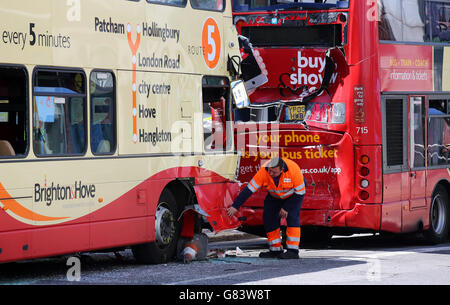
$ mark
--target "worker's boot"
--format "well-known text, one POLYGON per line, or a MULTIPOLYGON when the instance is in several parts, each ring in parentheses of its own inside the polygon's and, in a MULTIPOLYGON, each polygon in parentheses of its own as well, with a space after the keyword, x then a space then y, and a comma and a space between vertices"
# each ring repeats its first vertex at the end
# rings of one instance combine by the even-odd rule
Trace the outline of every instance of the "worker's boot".
POLYGON ((286 252, 282 253, 277 257, 280 259, 299 259, 299 257, 298 250, 288 249, 286 252))
POLYGON ((282 254, 282 251, 270 251, 266 252, 261 252, 259 255, 260 258, 275 258, 280 257, 278 256, 282 254))

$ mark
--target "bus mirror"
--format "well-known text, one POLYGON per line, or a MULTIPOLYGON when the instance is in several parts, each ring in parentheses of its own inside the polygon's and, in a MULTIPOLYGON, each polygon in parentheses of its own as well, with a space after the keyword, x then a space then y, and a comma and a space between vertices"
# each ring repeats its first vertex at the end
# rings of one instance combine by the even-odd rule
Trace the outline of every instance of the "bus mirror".
POLYGON ((244 108, 249 106, 250 102, 246 89, 244 82, 242 80, 239 80, 231 82, 231 86, 234 104, 235 104, 237 108, 244 108))
POLYGON ((229 72, 232 76, 237 76, 241 74, 241 59, 240 57, 235 55, 235 56, 230 57, 229 55, 228 58, 227 68, 229 72))

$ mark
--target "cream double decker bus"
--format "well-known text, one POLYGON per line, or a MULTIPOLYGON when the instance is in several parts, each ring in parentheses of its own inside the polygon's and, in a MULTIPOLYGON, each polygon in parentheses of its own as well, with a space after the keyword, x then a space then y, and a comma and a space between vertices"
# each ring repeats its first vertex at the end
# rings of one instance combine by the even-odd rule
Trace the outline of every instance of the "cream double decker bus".
POLYGON ((231 20, 231 5, 223 0, 100 0, 95 1, 25 0, 0 4, 1 33, 0 45, 0 262, 4 262, 70 253, 131 246, 138 261, 156 263, 168 261, 173 257, 179 235, 191 236, 198 219, 206 219, 216 231, 238 226, 237 220, 227 219, 224 207, 232 200, 237 156, 233 153, 232 134, 228 134, 232 106, 231 83, 236 73, 230 67, 229 58, 240 57, 237 35, 231 20), (185 212, 191 210, 200 212, 203 216, 185 212))

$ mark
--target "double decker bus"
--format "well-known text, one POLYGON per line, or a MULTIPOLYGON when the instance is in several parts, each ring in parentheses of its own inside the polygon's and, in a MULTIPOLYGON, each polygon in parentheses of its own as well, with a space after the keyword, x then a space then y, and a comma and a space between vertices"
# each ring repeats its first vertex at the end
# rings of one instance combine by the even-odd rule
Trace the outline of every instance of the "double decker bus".
POLYGON ((232 111, 231 84, 236 75, 228 70, 228 58, 239 56, 237 33, 232 23, 231 4, 221 0, 122 0, 74 1, 44 0, 39 2, 27 0, 1 4, 0 73, 0 262, 5 262, 101 249, 117 249, 131 245, 137 260, 146 263, 160 263, 173 259, 179 237, 192 235, 199 217, 187 211, 199 211, 217 231, 236 224, 225 215, 224 202, 230 201, 237 159, 233 149, 232 134, 218 145, 208 139, 214 135, 213 128, 225 131, 232 111))
MULTIPOLYGON (((250 53, 258 60, 261 74, 267 78, 250 91, 251 103, 249 109, 237 109, 234 113, 237 149, 241 154, 238 180, 248 182, 265 160, 276 155, 297 161, 308 185, 301 212, 302 233, 314 233, 312 238, 329 238, 333 233, 370 232, 388 231, 398 233, 424 231, 431 242, 443 242, 448 235, 450 216, 450 151, 450 32, 448 28, 450 1, 438 0, 366 0, 332 1, 235 0, 233 4, 233 21, 239 32, 252 45, 243 48, 243 66, 250 53)), ((241 213, 246 219, 243 230, 254 231, 262 225, 262 205, 264 193, 260 192, 249 199, 241 213)), ((243 79, 252 81, 253 74, 243 79)))

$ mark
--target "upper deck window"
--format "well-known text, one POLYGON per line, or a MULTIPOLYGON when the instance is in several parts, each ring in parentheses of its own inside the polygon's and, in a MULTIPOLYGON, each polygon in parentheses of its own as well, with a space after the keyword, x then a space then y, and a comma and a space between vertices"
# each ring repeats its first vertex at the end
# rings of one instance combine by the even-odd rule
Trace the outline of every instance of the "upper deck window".
POLYGON ((190 0, 191 6, 196 9, 208 10, 217 11, 223 11, 224 9, 224 0, 190 0))
POLYGON ((314 46, 331 47, 340 46, 343 44, 342 25, 338 24, 324 24, 326 25, 304 26, 283 26, 245 27, 241 27, 241 34, 249 39, 254 47, 285 47, 302 45, 300 46, 314 46))
POLYGON ((146 1, 150 3, 161 4, 165 5, 174 6, 185 7, 187 2, 187 0, 148 0, 146 1))
POLYGON ((320 47, 331 48, 346 45, 348 40, 348 12, 340 10, 328 11, 328 9, 334 9, 342 7, 348 7, 349 2, 345 1, 322 1, 323 3, 309 1, 303 2, 275 2, 271 0, 262 4, 261 0, 235 0, 233 10, 240 12, 249 12, 249 14, 235 14, 233 21, 237 28, 240 34, 248 38, 254 47, 295 47, 299 46, 308 47, 320 47), (260 10, 276 11, 273 15, 257 11, 260 10), (301 12, 293 12, 289 10, 301 10, 301 12))
POLYGON ((379 34, 380 40, 410 42, 422 42, 445 43, 450 43, 450 1, 446 0, 379 0, 379 34))
POLYGON ((340 8, 345 9, 349 7, 349 1, 335 0, 233 0, 233 10, 236 12, 242 12, 256 10, 323 10, 340 8))

